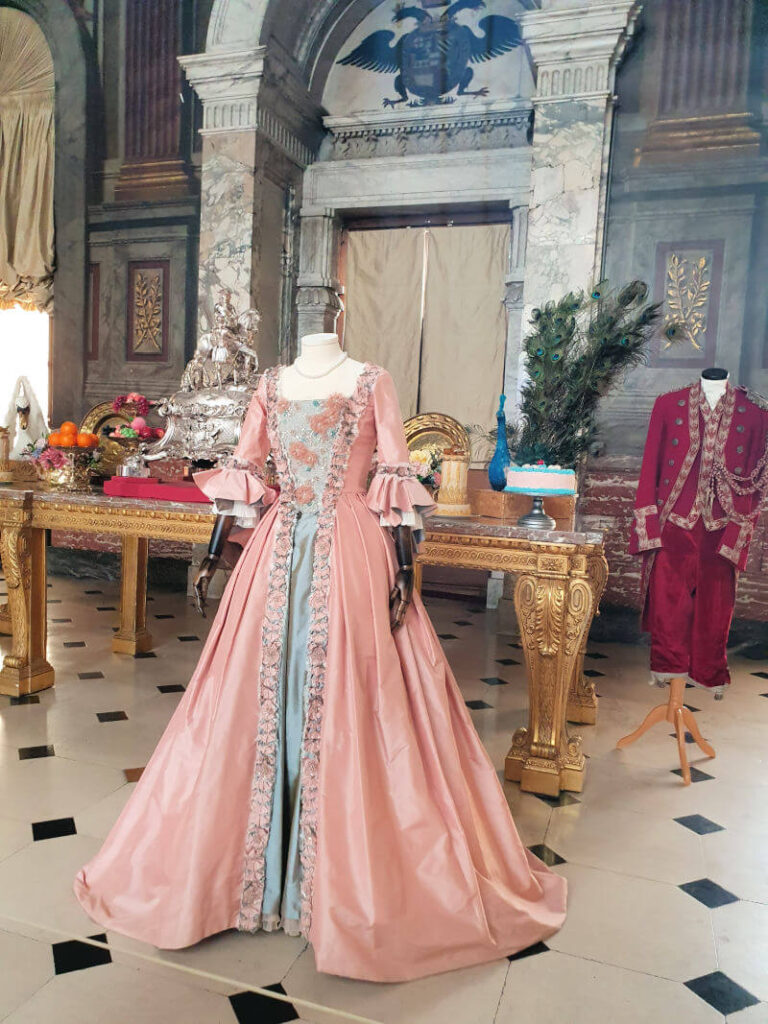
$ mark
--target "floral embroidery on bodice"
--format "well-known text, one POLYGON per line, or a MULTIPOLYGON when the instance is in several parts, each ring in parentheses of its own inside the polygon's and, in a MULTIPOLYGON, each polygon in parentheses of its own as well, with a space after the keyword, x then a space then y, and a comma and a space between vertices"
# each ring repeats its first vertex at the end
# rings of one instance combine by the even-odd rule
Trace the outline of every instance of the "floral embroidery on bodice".
POLYGON ((321 499, 329 477, 334 448, 339 431, 341 415, 347 403, 346 399, 337 393, 325 399, 293 400, 279 398, 277 402, 277 426, 289 473, 294 486, 294 496, 296 503, 303 512, 319 513, 321 499))

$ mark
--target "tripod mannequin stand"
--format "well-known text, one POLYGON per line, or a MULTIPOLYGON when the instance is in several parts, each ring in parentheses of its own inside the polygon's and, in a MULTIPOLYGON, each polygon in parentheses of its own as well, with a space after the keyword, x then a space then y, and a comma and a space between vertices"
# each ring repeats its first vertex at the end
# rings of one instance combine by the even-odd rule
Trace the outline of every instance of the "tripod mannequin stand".
POLYGON ((674 726, 677 740, 683 781, 685 786, 691 784, 690 770, 685 749, 685 733, 687 728, 702 751, 710 758, 716 757, 715 750, 705 741, 701 734, 692 712, 683 703, 685 681, 684 677, 673 677, 670 682, 670 693, 668 702, 657 706, 650 711, 642 723, 635 731, 617 741, 617 748, 622 749, 628 746, 659 722, 666 721, 674 726))

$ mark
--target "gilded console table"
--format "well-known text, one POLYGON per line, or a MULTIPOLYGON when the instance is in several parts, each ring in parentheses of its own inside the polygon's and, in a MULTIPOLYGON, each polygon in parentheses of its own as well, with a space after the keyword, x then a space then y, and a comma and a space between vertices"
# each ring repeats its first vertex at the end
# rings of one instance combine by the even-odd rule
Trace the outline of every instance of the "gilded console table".
POLYGON ((505 778, 520 782, 522 790, 553 796, 563 790, 582 791, 585 767, 580 738, 568 736, 566 721, 594 722, 597 702, 593 684, 583 677, 583 662, 589 629, 605 586, 607 571, 602 534, 531 530, 477 517, 460 518, 430 517, 416 562, 416 583, 420 587, 423 564, 502 571, 516 574, 515 601, 528 677, 529 693, 529 723, 515 733, 505 764, 505 778))
POLYGON ((12 652, 5 657, 0 675, 0 693, 16 696, 46 689, 54 684, 54 668, 47 660, 47 605, 45 529, 63 529, 121 536, 122 548, 120 625, 112 640, 114 652, 134 654, 151 650, 152 638, 146 626, 146 570, 149 539, 160 538, 198 543, 208 541, 214 516, 208 505, 109 497, 100 492, 71 494, 25 485, 0 487, 0 554, 8 592, 7 612, 0 609, 0 632, 9 632, 12 637, 12 652))

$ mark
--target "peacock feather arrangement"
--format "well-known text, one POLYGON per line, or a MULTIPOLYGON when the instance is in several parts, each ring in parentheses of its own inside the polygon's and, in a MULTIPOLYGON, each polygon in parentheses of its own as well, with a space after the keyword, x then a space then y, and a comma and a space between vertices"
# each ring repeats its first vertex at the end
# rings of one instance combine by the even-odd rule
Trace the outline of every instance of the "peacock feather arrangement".
MULTIPOLYGON (((522 390, 521 413, 522 431, 516 455, 518 464, 541 462, 573 468, 588 453, 598 434, 597 413, 599 402, 631 368, 645 362, 650 343, 657 331, 661 303, 647 303, 648 287, 643 281, 632 281, 617 292, 609 292, 604 282, 587 292, 571 293, 532 312, 531 322, 533 329, 524 342, 528 378, 522 390)), ((668 340, 674 342, 681 333, 678 325, 672 323, 663 331, 668 340)))

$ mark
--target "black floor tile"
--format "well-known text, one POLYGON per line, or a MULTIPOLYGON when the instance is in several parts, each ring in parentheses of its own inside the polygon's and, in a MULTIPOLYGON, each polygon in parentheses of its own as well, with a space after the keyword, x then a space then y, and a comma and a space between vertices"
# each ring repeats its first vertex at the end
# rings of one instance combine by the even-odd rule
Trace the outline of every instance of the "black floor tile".
POLYGON ((565 858, 562 857, 553 850, 544 844, 538 844, 528 848, 533 854, 549 867, 553 867, 561 864, 566 863, 565 858))
POLYGON ((105 678, 103 673, 100 671, 90 671, 86 672, 78 673, 78 677, 80 680, 84 680, 101 679, 105 678))
MULTIPOLYGON (((694 766, 690 766, 690 772, 691 782, 694 783, 713 779, 714 776, 702 771, 694 766)), ((682 770, 680 768, 672 770, 672 773, 682 777, 682 770)))
POLYGON ((88 589, 83 592, 87 595, 96 595, 101 594, 104 592, 102 590, 98 589, 88 589))
POLYGON ((757 672, 752 673, 750 674, 754 676, 763 679, 768 679, 768 672, 762 671, 757 672))
POLYGON ((164 685, 158 685, 157 689, 162 693, 184 692, 185 688, 183 685, 177 684, 168 684, 164 685))
POLYGON ((468 620, 456 620, 455 619, 454 624, 460 626, 467 626, 473 624, 468 620))
POLYGON ((52 618, 50 621, 57 624, 69 623, 73 622, 71 618, 52 618))
POLYGON ((48 598, 47 603, 49 605, 58 604, 62 603, 62 599, 52 599, 48 598))
MULTIPOLYGON (((54 943, 52 947, 53 952, 55 971, 57 975, 110 963, 112 959, 109 951, 74 940, 54 943)), ((96 941, 107 942, 106 934, 98 934, 87 937, 96 941)))
POLYGON ((455 634, 447 633, 439 634, 438 633, 438 637, 443 640, 453 640, 459 638, 455 634))
POLYGON ((597 678, 604 677, 605 673, 592 669, 588 669, 583 671, 583 675, 589 678, 597 678))
MULTIPOLYGON (((692 744, 696 742, 693 736, 690 732, 686 731, 684 735, 685 742, 688 744, 692 744)), ((669 734, 671 738, 676 738, 676 733, 674 732, 669 734)))
POLYGON ((759 1000, 749 992, 733 981, 721 971, 716 971, 684 983, 687 987, 718 1012, 725 1015, 734 1014, 746 1008, 757 1004, 759 1000))
POLYGON ((117 721, 126 720, 129 718, 124 710, 117 711, 97 713, 98 720, 103 723, 117 721))
MULTIPOLYGON (((292 1004, 272 999, 264 995, 246 991, 229 996, 229 1000, 239 1024, 285 1024, 299 1020, 299 1013, 292 1004)), ((281 984, 262 986, 270 991, 286 995, 285 990, 281 984)))
POLYGON ((588 652, 585 657, 594 660, 604 660, 608 658, 608 656, 600 652, 588 652))
POLYGON ((557 797, 553 797, 540 794, 533 794, 553 808, 567 806, 582 802, 571 794, 566 792, 562 792, 557 797))
POLYGON ((682 890, 711 910, 738 901, 739 898, 710 879, 705 878, 679 885, 682 890))
POLYGON ((512 642, 507 645, 515 649, 522 650, 522 646, 521 644, 516 642, 512 642))
POLYGON ((139 652, 133 655, 134 659, 139 659, 156 658, 156 654, 153 650, 149 652, 139 652))
POLYGON ((549 951, 549 947, 543 942, 539 942, 535 944, 507 957, 510 962, 549 951))
POLYGON ((175 615, 171 614, 155 614, 154 617, 159 620, 171 619, 175 618, 175 615))
POLYGON ((100 612, 107 611, 113 611, 117 610, 115 606, 97 606, 96 610, 100 612))
POLYGON ((690 711, 695 713, 700 711, 700 709, 687 703, 685 705, 690 711))
POLYGON ((678 823, 689 829, 699 835, 709 834, 723 830, 724 827, 699 814, 693 814, 673 819, 678 823))
POLYGON ((84 648, 87 644, 83 641, 65 641, 62 645, 66 648, 84 648))
POLYGON ((520 663, 518 660, 509 658, 504 658, 502 659, 496 659, 498 664, 507 666, 514 665, 519 665, 520 663))
POLYGON ((485 677, 480 680, 486 684, 491 686, 508 685, 510 681, 497 677, 485 677))
POLYGON ((189 642, 200 641, 200 637, 196 635, 178 635, 178 640, 182 642, 189 642))
POLYGON ((21 760, 45 757, 50 757, 55 756, 53 745, 38 745, 18 748, 19 759, 21 760))
POLYGON ((27 695, 14 696, 10 697, 10 705, 14 706, 30 704, 40 704, 40 697, 36 694, 25 694, 27 695))
POLYGON ((759 695, 766 698, 768 698, 768 692, 761 694, 759 695))
POLYGON ((469 700, 464 702, 467 707, 473 710, 487 709, 494 707, 482 700, 469 700))
POLYGON ((34 841, 46 840, 59 837, 76 834, 75 820, 71 817, 66 818, 55 819, 34 823, 32 824, 33 836, 34 841))

